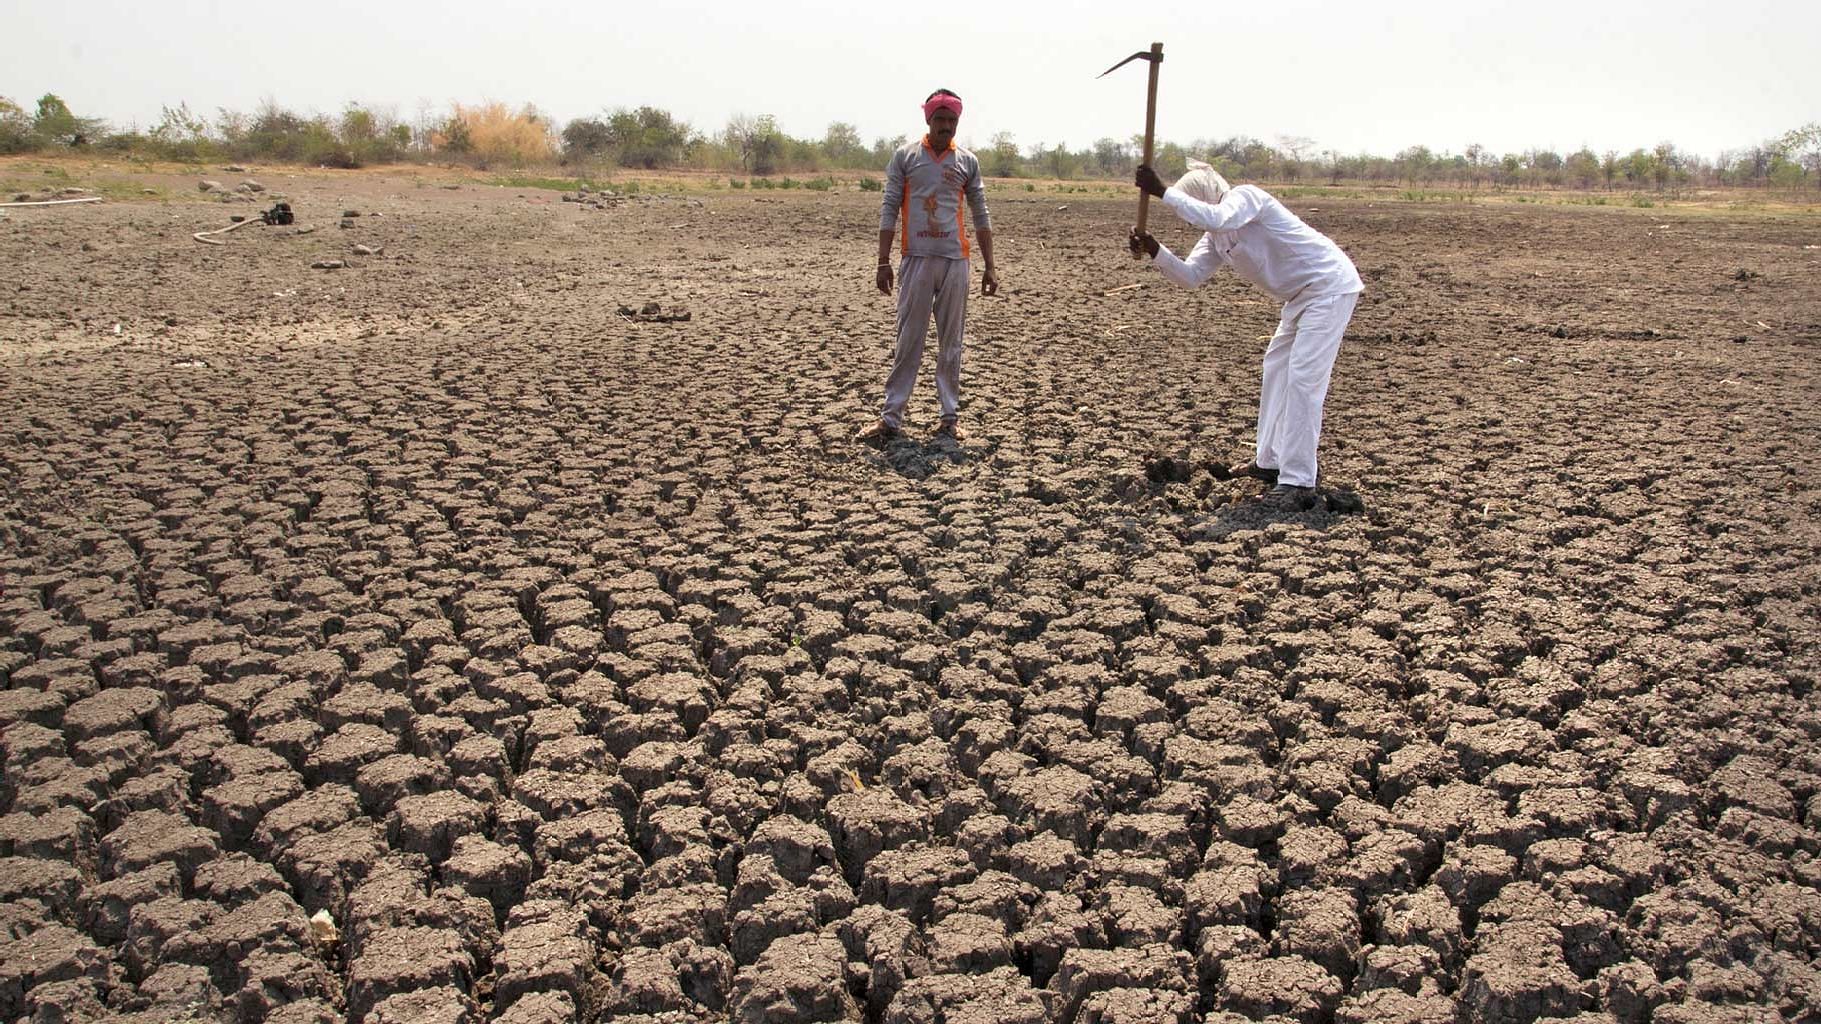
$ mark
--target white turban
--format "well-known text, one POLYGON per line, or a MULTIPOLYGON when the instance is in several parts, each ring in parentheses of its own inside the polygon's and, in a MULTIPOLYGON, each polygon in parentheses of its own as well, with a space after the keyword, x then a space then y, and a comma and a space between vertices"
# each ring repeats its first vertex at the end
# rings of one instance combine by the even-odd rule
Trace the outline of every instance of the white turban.
POLYGON ((1230 189, 1229 183, 1209 164, 1192 159, 1187 162, 1188 170, 1174 185, 1191 197, 1212 205, 1218 205, 1230 189))

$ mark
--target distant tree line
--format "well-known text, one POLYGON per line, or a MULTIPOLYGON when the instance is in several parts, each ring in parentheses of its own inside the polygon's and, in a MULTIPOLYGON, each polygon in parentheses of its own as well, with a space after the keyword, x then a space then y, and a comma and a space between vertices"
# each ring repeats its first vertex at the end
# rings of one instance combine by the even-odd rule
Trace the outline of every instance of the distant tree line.
MULTIPOLYGON (((853 123, 833 121, 819 138, 791 136, 770 115, 735 115, 717 132, 704 132, 656 107, 619 108, 558 125, 529 105, 516 109, 497 103, 421 110, 405 121, 394 110, 350 104, 337 114, 299 115, 268 99, 250 114, 222 109, 208 119, 183 103, 165 108, 155 126, 118 128, 74 113, 56 94, 45 94, 31 110, 0 96, 0 154, 92 148, 181 161, 258 160, 345 167, 413 161, 458 160, 481 166, 563 163, 585 174, 623 169, 688 169, 761 176, 778 173, 879 172, 906 136, 863 139, 853 123)), ((1821 123, 1811 123, 1774 138, 1705 158, 1666 142, 1647 149, 1495 152, 1475 143, 1455 153, 1417 144, 1390 156, 1341 153, 1297 136, 1279 136, 1273 144, 1247 136, 1159 144, 1154 162, 1168 177, 1181 174, 1191 156, 1208 161, 1232 178, 1289 183, 1354 183, 1416 187, 1558 189, 1821 188, 1821 123)), ((1085 149, 1045 143, 1020 144, 1011 132, 998 132, 976 149, 988 177, 1124 180, 1140 152, 1139 139, 1101 138, 1085 149)))
POLYGON ((560 158, 560 144, 551 121, 530 106, 514 109, 499 103, 453 105, 446 111, 421 110, 415 120, 405 121, 394 110, 350 104, 337 114, 299 114, 268 100, 251 113, 220 108, 212 118, 196 113, 185 103, 164 107, 157 123, 148 128, 108 126, 103 120, 75 117, 61 98, 49 93, 38 101, 35 114, 0 96, 0 154, 85 149, 180 161, 254 160, 353 168, 369 165, 442 159, 515 165, 548 163, 560 158))

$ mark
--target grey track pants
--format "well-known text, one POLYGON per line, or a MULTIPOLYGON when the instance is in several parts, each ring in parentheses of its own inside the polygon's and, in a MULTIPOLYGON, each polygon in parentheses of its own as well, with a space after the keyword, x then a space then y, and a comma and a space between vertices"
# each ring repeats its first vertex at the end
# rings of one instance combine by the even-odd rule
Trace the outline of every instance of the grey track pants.
POLYGON ((971 264, 966 260, 932 257, 903 256, 899 273, 895 355, 886 383, 882 421, 894 428, 903 428, 903 414, 920 368, 933 312, 938 336, 936 383, 942 421, 954 421, 958 412, 966 304, 971 280, 971 264))

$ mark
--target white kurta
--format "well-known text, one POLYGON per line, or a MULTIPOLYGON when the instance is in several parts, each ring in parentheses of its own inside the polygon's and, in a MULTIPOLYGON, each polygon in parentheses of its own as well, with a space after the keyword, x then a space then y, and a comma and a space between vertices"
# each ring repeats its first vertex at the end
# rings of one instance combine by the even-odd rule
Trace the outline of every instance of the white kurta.
POLYGON ((1244 184, 1229 191, 1219 204, 1204 203, 1175 188, 1168 189, 1163 200, 1183 221, 1206 231, 1184 261, 1161 244, 1154 264, 1168 279, 1187 288, 1203 284, 1224 264, 1284 304, 1280 323, 1264 355, 1255 464, 1278 471, 1281 485, 1314 486, 1318 477, 1317 453, 1323 408, 1335 357, 1363 284, 1352 262, 1334 242, 1313 229, 1262 189, 1244 184))
POLYGON ((1207 232, 1184 261, 1162 246, 1154 263, 1176 283, 1192 288, 1205 282, 1223 264, 1230 264, 1237 275, 1258 286, 1284 305, 1286 316, 1298 312, 1301 304, 1319 296, 1362 293, 1363 284, 1352 262, 1331 239, 1310 227, 1273 197, 1257 186, 1243 185, 1232 189, 1217 206, 1204 203, 1175 188, 1168 189, 1162 201, 1186 223, 1207 232))

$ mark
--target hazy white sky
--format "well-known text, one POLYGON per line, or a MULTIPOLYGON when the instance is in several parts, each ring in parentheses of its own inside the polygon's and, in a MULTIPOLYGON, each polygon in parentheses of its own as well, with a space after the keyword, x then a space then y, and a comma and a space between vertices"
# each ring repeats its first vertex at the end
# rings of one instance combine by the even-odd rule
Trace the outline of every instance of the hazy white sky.
POLYGON ((1320 150, 1389 155, 1413 143, 1456 152, 1476 141, 1496 153, 1529 148, 1627 150, 1667 140, 1704 156, 1749 145, 1821 117, 1821 4, 1811 0, 1575 0, 1406 0, 1398 5, 1287 0, 1136 5, 1106 0, 1016 0, 968 5, 839 0, 610 0, 601 4, 487 0, 324 0, 280 6, 195 0, 59 2, 7 0, 0 22, 0 93, 28 107, 45 91, 60 94, 78 114, 149 128, 167 102, 211 115, 218 106, 250 111, 265 96, 299 112, 336 112, 350 100, 392 109, 407 122, 423 107, 486 100, 534 104, 560 122, 619 106, 653 105, 713 133, 733 114, 772 114, 789 135, 819 138, 832 120, 854 123, 864 139, 922 132, 919 101, 942 85, 965 97, 961 138, 983 148, 995 132, 1010 131, 1020 145, 1065 143, 1074 148, 1142 132, 1145 76, 1141 63, 1096 82, 1108 64, 1157 40, 1165 43, 1157 128, 1159 140, 1306 137, 1320 150))

